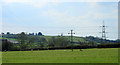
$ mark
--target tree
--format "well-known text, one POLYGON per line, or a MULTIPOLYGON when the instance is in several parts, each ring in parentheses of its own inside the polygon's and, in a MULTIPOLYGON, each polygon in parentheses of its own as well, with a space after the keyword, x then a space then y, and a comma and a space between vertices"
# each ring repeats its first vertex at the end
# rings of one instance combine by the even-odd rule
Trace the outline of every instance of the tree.
POLYGON ((48 39, 48 47, 54 47, 55 46, 55 42, 53 37, 50 39, 48 39))
POLYGON ((40 46, 38 47, 43 48, 44 47, 44 43, 43 42, 39 42, 39 44, 40 46))
POLYGON ((52 36, 52 38, 48 40, 48 46, 51 47, 66 47, 68 44, 69 43, 67 38, 63 37, 59 37, 55 38, 56 37, 53 38, 52 36))
POLYGON ((34 36, 30 36, 28 39, 28 44, 30 45, 30 49, 33 50, 33 44, 35 40, 35 37, 34 36))
POLYGON ((6 40, 8 39, 4 39, 0 40, 0 45, 2 43, 2 51, 6 51, 11 50, 12 46, 12 43, 8 41, 6 40), (1 41, 2 41, 3 42, 1 42, 1 41))
POLYGON ((67 46, 69 42, 68 42, 67 38, 63 37, 59 37, 54 39, 55 41, 55 46, 58 47, 66 47, 67 46))
POLYGON ((38 41, 39 47, 42 48, 44 47, 44 43, 45 39, 40 37, 39 36, 38 41))
POLYGON ((89 41, 88 44, 90 46, 97 46, 97 43, 93 41, 89 41))
POLYGON ((39 34, 37 35, 42 36, 42 33, 40 32, 37 33, 39 34))
POLYGON ((24 32, 20 32, 22 33, 18 34, 18 38, 17 36, 18 41, 20 44, 20 46, 21 50, 25 50, 27 48, 27 44, 25 43, 26 41, 26 34, 24 32))
POLYGON ((10 38, 10 32, 7 32, 7 38, 10 38))
POLYGON ((7 32, 7 35, 11 34, 9 33, 11 32, 7 32))
POLYGON ((3 31, 1 34, 4 35, 3 31))
POLYGON ((34 33, 30 33, 27 35, 34 35, 34 33))
MULTIPOLYGON (((81 41, 79 40, 78 39, 78 44, 81 46, 83 45, 81 41)), ((82 51, 81 47, 80 49, 80 51, 82 51)))

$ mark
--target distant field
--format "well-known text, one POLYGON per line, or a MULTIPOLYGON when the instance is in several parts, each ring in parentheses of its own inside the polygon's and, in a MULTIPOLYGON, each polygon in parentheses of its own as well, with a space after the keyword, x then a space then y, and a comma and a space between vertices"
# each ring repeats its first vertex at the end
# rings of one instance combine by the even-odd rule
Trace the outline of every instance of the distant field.
POLYGON ((79 49, 75 49, 73 53, 71 50, 48 50, 32 51, 34 52, 30 51, 13 51, 3 52, 2 55, 2 62, 5 63, 118 63, 118 48, 108 48, 104 49, 83 49, 83 51, 79 51, 79 49))

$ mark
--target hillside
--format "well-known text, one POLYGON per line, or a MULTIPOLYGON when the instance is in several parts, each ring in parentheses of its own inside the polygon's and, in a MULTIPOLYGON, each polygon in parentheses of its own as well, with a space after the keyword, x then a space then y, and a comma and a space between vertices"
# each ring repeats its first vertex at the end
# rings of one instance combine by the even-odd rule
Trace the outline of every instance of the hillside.
POLYGON ((2 48, 3 51, 8 50, 28 50, 35 49, 33 50, 37 49, 35 50, 40 49, 63 49, 61 48, 66 49, 74 49, 72 48, 76 49, 83 48, 81 49, 86 48, 99 48, 103 47, 102 48, 106 47, 109 48, 109 47, 113 48, 118 47, 118 46, 117 42, 120 40, 114 40, 116 41, 110 40, 105 40, 95 37, 91 36, 87 37, 75 37, 74 35, 72 43, 71 41, 71 37, 69 36, 45 36, 41 35, 43 36, 39 35, 28 35, 24 33, 20 33, 22 34, 8 34, 10 35, 6 34, 2 35, 1 40, 2 38, 2 46, 3 50, 2 48))
MULTIPOLYGON (((74 35, 73 39, 73 43, 74 41, 77 45, 77 42, 87 43, 90 42, 94 42, 98 44, 111 43, 116 43, 120 40, 104 40, 100 38, 91 36, 85 37, 75 37, 74 35)), ((26 35, 28 36, 32 36, 38 38, 43 38, 47 41, 52 38, 57 38, 62 36, 46 36, 32 35, 26 35)), ((4 39, 8 39, 17 41, 17 36, 15 34, 9 35, 5 34, 7 35, 2 35, 0 38, 2 37, 4 39)), ((69 36, 63 36, 63 37, 68 39, 69 42, 71 38, 70 36, 69 36)))

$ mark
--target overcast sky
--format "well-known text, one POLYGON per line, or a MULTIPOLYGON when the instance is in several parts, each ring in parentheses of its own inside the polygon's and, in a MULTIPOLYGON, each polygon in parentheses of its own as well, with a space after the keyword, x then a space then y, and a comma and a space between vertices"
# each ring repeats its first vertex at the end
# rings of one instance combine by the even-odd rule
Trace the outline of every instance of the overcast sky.
POLYGON ((0 13, 1 11, 2 15, 0 15, 0 20, 2 20, 2 32, 6 33, 7 32, 15 33, 26 32, 32 32, 36 33, 37 32, 41 32, 45 35, 61 35, 59 34, 63 33, 63 35, 68 35, 68 34, 72 28, 76 34, 74 35, 77 36, 94 36, 101 37, 101 30, 100 26, 102 25, 103 19, 108 27, 106 29, 107 32, 109 32, 107 35, 108 39, 117 39, 118 35, 118 2, 68 2, 51 2, 45 1, 31 0, 4 0, 2 4, 4 5, 0 8, 0 13))

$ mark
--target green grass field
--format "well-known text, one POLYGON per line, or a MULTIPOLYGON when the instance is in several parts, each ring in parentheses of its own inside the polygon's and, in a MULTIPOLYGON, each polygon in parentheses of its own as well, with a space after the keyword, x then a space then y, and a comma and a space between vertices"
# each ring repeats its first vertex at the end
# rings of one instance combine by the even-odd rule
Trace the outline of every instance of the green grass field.
POLYGON ((79 49, 74 49, 74 52, 73 52, 70 50, 48 50, 32 51, 34 52, 30 51, 14 51, 2 52, 2 62, 5 63, 118 63, 118 48, 107 48, 105 49, 83 49, 83 51, 79 51, 79 49))

